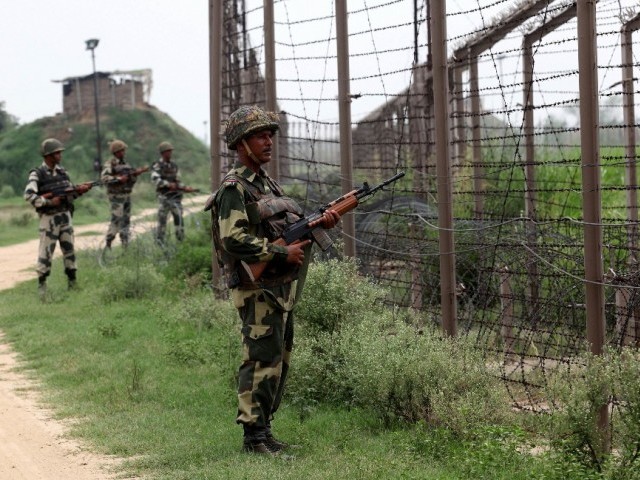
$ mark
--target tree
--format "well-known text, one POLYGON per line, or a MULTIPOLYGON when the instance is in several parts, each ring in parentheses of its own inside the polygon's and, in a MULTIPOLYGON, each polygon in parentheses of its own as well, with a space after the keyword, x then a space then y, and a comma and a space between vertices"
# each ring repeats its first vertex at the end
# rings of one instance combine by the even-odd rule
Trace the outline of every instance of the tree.
POLYGON ((16 117, 8 113, 5 109, 5 102, 0 102, 0 134, 15 127, 18 123, 16 117))

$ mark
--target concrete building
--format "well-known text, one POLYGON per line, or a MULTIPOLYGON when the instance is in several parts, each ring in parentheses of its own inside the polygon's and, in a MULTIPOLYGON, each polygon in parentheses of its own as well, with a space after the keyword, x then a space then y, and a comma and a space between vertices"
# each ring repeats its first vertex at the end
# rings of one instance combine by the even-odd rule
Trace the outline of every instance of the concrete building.
MULTIPOLYGON (((111 108, 126 110, 145 108, 149 105, 149 101, 152 84, 152 74, 150 69, 141 69, 143 70, 104 72, 96 72, 98 105, 100 110, 111 108)), ((52 80, 62 84, 63 113, 70 116, 93 114, 95 108, 94 97, 94 73, 86 76, 76 77, 70 77, 60 80, 52 80)))

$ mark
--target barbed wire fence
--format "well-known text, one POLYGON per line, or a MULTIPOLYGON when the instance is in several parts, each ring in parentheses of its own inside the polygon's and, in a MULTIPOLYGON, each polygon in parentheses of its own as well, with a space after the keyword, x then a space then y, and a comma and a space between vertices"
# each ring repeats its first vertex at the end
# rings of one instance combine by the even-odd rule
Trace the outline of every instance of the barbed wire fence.
MULTIPOLYGON (((500 363, 503 378, 516 406, 537 410, 545 406, 540 393, 550 370, 579 363, 578 356, 588 350, 586 331, 585 231, 590 225, 583 212, 583 158, 581 144, 577 2, 566 0, 484 0, 447 2, 449 90, 434 91, 429 28, 430 6, 427 0, 350 0, 349 5, 349 50, 354 180, 372 184, 405 170, 406 178, 354 212, 356 255, 364 272, 390 288, 390 302, 414 308, 426 322, 441 322, 436 158, 435 151, 434 96, 449 99, 451 161, 459 334, 470 336, 491 361, 500 363)), ((635 140, 638 66, 640 5, 636 0, 600 0, 596 5, 598 91, 592 92, 599 105, 599 167, 605 304, 606 342, 611 346, 640 345, 640 273, 638 269, 638 220, 635 140)), ((341 194, 341 180, 335 2, 323 2, 312 10, 293 0, 275 0, 277 104, 284 122, 279 141, 280 181, 303 200, 306 210, 314 209, 341 194)), ((265 39, 263 0, 224 1, 222 118, 242 104, 264 104, 265 39)), ((223 147, 223 172, 232 159, 223 147)))

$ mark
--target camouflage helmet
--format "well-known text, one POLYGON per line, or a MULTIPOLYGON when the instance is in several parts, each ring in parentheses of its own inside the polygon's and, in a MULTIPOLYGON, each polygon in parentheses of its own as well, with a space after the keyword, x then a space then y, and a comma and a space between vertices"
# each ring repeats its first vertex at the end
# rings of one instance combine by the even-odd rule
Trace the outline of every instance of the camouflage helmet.
POLYGON ((251 134, 260 130, 268 129, 275 133, 279 128, 279 119, 277 113, 265 111, 256 105, 251 106, 242 106, 232 113, 226 123, 225 135, 225 140, 229 149, 236 150, 236 146, 239 141, 251 134))
POLYGON ((127 145, 125 142, 115 139, 117 140, 113 140, 110 144, 110 151, 113 155, 117 152, 125 149, 129 147, 127 145))
POLYGON ((161 154, 166 151, 175 149, 171 143, 164 141, 163 140, 158 146, 159 153, 161 154))
POLYGON ((64 151, 65 149, 62 143, 58 140, 54 138, 48 138, 43 141, 41 145, 41 153, 43 157, 45 157, 54 153, 64 151))

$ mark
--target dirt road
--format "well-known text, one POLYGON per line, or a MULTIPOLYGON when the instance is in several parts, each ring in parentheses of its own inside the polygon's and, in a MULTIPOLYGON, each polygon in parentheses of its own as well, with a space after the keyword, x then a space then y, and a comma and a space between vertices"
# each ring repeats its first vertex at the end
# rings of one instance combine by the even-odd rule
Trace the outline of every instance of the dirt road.
MULTIPOLYGON (((118 463, 118 459, 94 454, 79 442, 67 438, 65 425, 53 418, 51 412, 45 408, 39 400, 37 384, 15 369, 19 364, 16 355, 5 341, 0 330, 0 480, 110 480, 116 477, 108 472, 118 463)), ((0 289, 10 289, 18 283, 35 277, 34 265, 38 247, 38 239, 21 244, 0 248, 0 289)), ((75 228, 77 249, 93 248, 99 245, 104 236, 106 225, 102 223, 75 228)), ((197 211, 203 205, 205 196, 187 198, 184 202, 185 213, 197 211)), ((147 228, 153 223, 139 221, 156 211, 152 209, 144 212, 132 219, 137 231, 147 228)), ((56 253, 60 255, 59 246, 56 253)))

